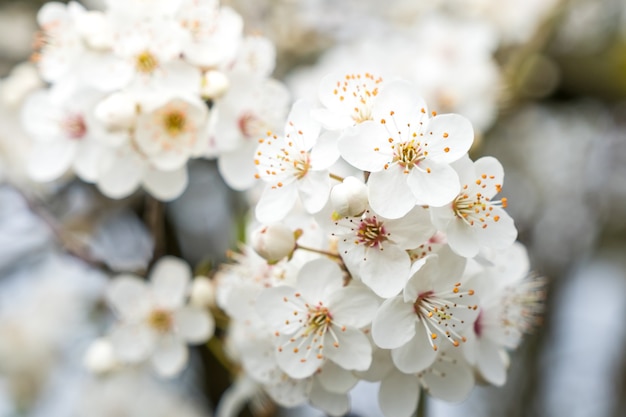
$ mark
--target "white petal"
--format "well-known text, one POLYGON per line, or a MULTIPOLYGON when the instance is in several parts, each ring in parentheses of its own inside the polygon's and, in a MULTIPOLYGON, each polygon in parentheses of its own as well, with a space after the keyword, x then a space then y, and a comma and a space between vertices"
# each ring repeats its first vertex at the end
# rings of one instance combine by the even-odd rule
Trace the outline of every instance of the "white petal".
POLYGON ((401 295, 387 300, 382 304, 372 323, 372 337, 376 345, 382 348, 391 349, 397 348, 409 342, 415 335, 415 325, 418 318, 414 310, 412 303, 405 303, 401 295))
POLYGON ((176 334, 190 344, 198 344, 206 342, 214 333, 215 325, 213 318, 207 311, 193 307, 184 307, 175 311, 173 317, 176 334))
POLYGON ((49 142, 43 142, 35 143, 32 148, 29 156, 27 168, 29 174, 32 179, 39 182, 46 182, 56 180, 66 173, 75 157, 76 153, 77 143, 66 140, 57 140, 49 142))
POLYGON ((119 316, 124 320, 138 321, 144 318, 148 313, 152 305, 149 296, 149 289, 145 282, 137 276, 131 275, 118 275, 109 285, 106 292, 107 300, 119 316))
POLYGON ((475 177, 469 181, 473 181, 480 179, 481 181, 481 194, 487 198, 491 198, 499 192, 499 190, 503 183, 504 175, 504 170, 500 162, 495 157, 483 157, 474 162, 474 166, 473 166, 475 177), (482 185, 486 186, 482 189, 482 185))
POLYGON ((342 394, 347 392, 355 386, 358 381, 358 379, 353 373, 342 368, 335 364, 331 361, 327 361, 321 369, 321 372, 317 374, 317 380, 325 390, 335 393, 340 393, 342 394))
POLYGON ((326 342, 324 352, 328 358, 344 369, 349 370, 359 370, 363 371, 368 369, 371 363, 372 357, 372 348, 369 340, 365 334, 358 330, 351 328, 340 328, 332 326, 334 332, 337 339, 336 345, 330 342, 331 336, 326 334, 326 342))
POLYGON ((467 398, 474 385, 474 375, 471 369, 459 355, 446 353, 442 353, 433 366, 423 376, 424 382, 428 389, 428 393, 433 396, 442 400, 452 402, 460 402, 467 398))
POLYGON ((286 134, 292 134, 296 137, 302 139, 304 146, 304 150, 308 151, 313 147, 319 136, 321 128, 320 124, 311 117, 311 106, 306 100, 300 99, 294 103, 287 119, 287 124, 285 130, 286 134))
POLYGON ((430 220, 430 214, 428 209, 419 206, 412 209, 402 217, 398 219, 386 221, 385 224, 386 231, 391 234, 390 239, 402 249, 414 249, 428 240, 436 231, 430 220))
POLYGON ((179 197, 184 191, 188 184, 188 176, 187 167, 183 166, 182 168, 172 171, 160 171, 150 167, 147 168, 142 180, 144 188, 153 196, 161 201, 171 201, 179 197))
POLYGON ((410 278, 407 283, 404 290, 403 294, 405 302, 414 302, 420 294, 433 290, 432 280, 436 279, 439 275, 438 262, 438 254, 430 254, 414 263, 411 267, 410 272, 410 278))
POLYGON ((97 142, 83 142, 77 149, 76 157, 73 162, 74 172, 84 181, 92 183, 96 181, 99 173, 98 166, 98 162, 102 154, 103 146, 97 142))
POLYGON ((298 183, 300 198, 305 209, 309 213, 313 214, 319 212, 327 203, 330 193, 331 186, 329 176, 327 171, 309 171, 306 176, 301 179, 298 183))
POLYGON ((245 143, 242 147, 231 152, 226 152, 221 154, 218 160, 218 168, 220 173, 227 184, 232 188, 239 191, 245 190, 251 187, 255 182, 256 167, 253 162, 254 158, 254 154, 258 145, 251 141, 245 143))
POLYGON ((406 375, 396 371, 381 381, 379 396, 379 403, 381 410, 386 417, 409 417, 413 415, 417 408, 418 402, 420 398, 420 389, 418 379, 413 375, 406 375))
POLYGON ((286 334, 291 334, 302 326, 297 320, 288 320, 297 316, 298 314, 302 314, 307 310, 301 297, 296 296, 297 292, 294 288, 287 286, 279 286, 265 289, 259 294, 256 303, 256 310, 260 316, 272 330, 278 330, 286 334))
POLYGON ((140 160, 138 156, 128 152, 118 155, 110 155, 111 160, 106 160, 100 171, 97 184, 99 189, 107 196, 111 198, 122 198, 128 196, 136 190, 140 183, 144 170, 144 163, 140 160))
POLYGON ((319 384, 314 384, 309 396, 312 405, 323 410, 324 412, 333 417, 339 417, 345 415, 349 410, 349 399, 347 394, 339 394, 326 391, 319 384))
POLYGON ((320 170, 324 170, 330 168, 340 157, 337 143, 338 139, 337 133, 331 132, 326 132, 318 138, 316 143, 310 152, 310 158, 312 169, 319 171, 320 170))
POLYGON ((381 124, 367 121, 362 123, 342 136, 338 142, 338 148, 341 155, 346 161, 355 167, 364 171, 375 172, 382 170, 386 164, 392 160, 392 153, 388 145, 387 139, 389 135, 386 129, 381 124))
POLYGON ((470 227, 461 220, 457 218, 450 222, 446 231, 447 235, 448 244, 455 253, 467 258, 471 258, 477 255, 479 251, 479 246, 478 237, 473 228, 470 227))
POLYGON ((301 404, 308 400, 311 389, 312 382, 312 378, 298 379, 283 377, 277 383, 265 385, 264 388, 273 400, 280 405, 286 407, 293 407, 301 404))
POLYGON ((416 334, 408 343, 396 349, 392 350, 392 360, 399 370, 405 373, 417 373, 429 367, 435 360, 437 353, 431 346, 428 340, 430 336, 425 331, 420 322, 416 326, 416 334))
POLYGON ((329 295, 339 290, 343 287, 343 275, 338 264, 326 258, 320 258, 306 263, 301 269, 297 278, 298 288, 306 301, 312 304, 317 304, 320 300, 327 304, 329 295))
POLYGON ((371 173, 368 182, 368 195, 371 206, 374 211, 384 217, 391 219, 396 219, 401 217, 408 213, 416 204, 416 199, 407 182, 409 175, 404 173, 404 169, 395 163, 387 169, 371 173))
POLYGON ((476 365, 482 377, 490 383, 497 386, 502 386, 506 381, 506 367, 501 358, 500 349, 496 344, 486 338, 482 338, 476 347, 477 359, 476 365))
POLYGON ((354 120, 350 117, 348 115, 338 114, 334 112, 327 109, 313 109, 311 112, 312 117, 320 123, 326 129, 333 130, 337 130, 341 129, 346 128, 354 124, 354 120))
POLYGON ((362 261, 362 265, 360 273, 362 281, 380 297, 387 298, 397 295, 402 289, 406 283, 409 277, 410 265, 410 259, 407 253, 403 250, 394 245, 387 245, 381 250, 378 248, 370 248, 365 252, 366 261, 362 261))
POLYGON ((499 250, 508 248, 513 244, 517 237, 517 231, 513 220, 507 212, 500 208, 496 207, 491 212, 492 218, 499 218, 497 222, 489 221, 487 227, 483 228, 477 229, 475 233, 480 245, 486 247, 499 250))
POLYGON ((272 188, 272 186, 267 185, 256 207, 255 212, 257 219, 262 223, 268 224, 281 221, 292 209, 298 197, 298 190, 294 183, 280 187, 272 188))
POLYGON ((457 196, 460 190, 460 183, 458 175, 454 169, 448 165, 439 163, 429 160, 425 160, 420 163, 419 167, 424 170, 412 169, 407 180, 408 185, 415 196, 419 203, 437 207, 443 206, 453 201, 457 196), (430 168, 430 172, 426 171, 430 168))
POLYGON ((379 303, 379 298, 374 295, 368 288, 351 286, 349 287, 340 289, 332 294, 328 302, 328 306, 333 316, 333 320, 341 325, 345 325, 357 328, 361 328, 370 324, 376 313, 379 303))
POLYGON ((159 340, 152 356, 152 363, 154 368, 159 375, 163 377, 172 377, 174 376, 183 370, 187 363, 189 354, 187 346, 182 341, 175 337, 164 337, 159 340))
POLYGON ((156 335, 146 326, 142 324, 120 324, 111 331, 109 338, 115 352, 115 355, 120 361, 134 363, 145 360, 153 350, 156 342, 156 335))
POLYGON ((422 114, 427 115, 427 109, 426 104, 420 96, 419 92, 414 84, 401 80, 397 80, 386 84, 382 87, 372 106, 372 116, 377 122, 382 119, 395 122, 396 125, 402 128, 422 114))
POLYGON ((192 272, 190 266, 184 261, 178 258, 171 256, 167 256, 159 259, 151 273, 150 278, 152 285, 152 290, 155 301, 159 306, 170 309, 174 309, 183 305, 190 282, 192 272))
POLYGON ((444 114, 433 117, 428 124, 428 133, 424 135, 428 140, 428 147, 429 157, 439 162, 450 163, 460 158, 468 152, 474 140, 474 132, 470 121, 460 115, 454 114, 444 114))
MULTIPOLYGON (((316 343, 313 342, 314 335, 310 335, 304 338, 298 337, 292 343, 289 335, 278 337, 278 349, 276 349, 276 360, 279 367, 289 376, 297 379, 306 378, 314 374, 325 362, 325 357, 322 355, 318 355, 317 345, 325 342, 318 339, 316 343)), ((329 336, 327 335, 323 337, 328 340, 329 336)))

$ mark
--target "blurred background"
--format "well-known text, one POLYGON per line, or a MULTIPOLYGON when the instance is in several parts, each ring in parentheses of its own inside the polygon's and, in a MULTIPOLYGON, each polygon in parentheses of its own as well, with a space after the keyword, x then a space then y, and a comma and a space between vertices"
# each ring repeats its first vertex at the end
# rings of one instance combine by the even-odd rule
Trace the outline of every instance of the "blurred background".
MULTIPOLYGON (((434 0, 428 2, 356 0, 223 0, 243 15, 247 33, 261 33, 275 42, 277 49, 276 77, 288 84, 295 97, 315 97, 317 80, 334 67, 367 66, 415 80, 422 84, 428 102, 440 112, 454 111, 472 119, 478 136, 471 156, 494 155, 502 162, 506 175, 503 191, 519 231, 519 239, 528 246, 534 271, 547 278, 549 290, 543 323, 512 356, 509 379, 504 387, 478 387, 466 402, 453 406, 430 399, 427 405, 428 416, 626 417, 626 147, 626 2, 619 0, 434 0)), ((192 163, 190 187, 181 198, 165 206, 167 224, 144 223, 136 213, 150 213, 136 201, 107 201, 91 188, 75 182, 63 188, 47 203, 54 222, 34 210, 13 186, 0 186, 0 416, 82 417, 101 416, 165 416, 169 409, 178 416, 210 416, 208 409, 218 394, 203 395, 204 368, 215 366, 200 354, 193 356, 191 369, 173 384, 162 384, 129 372, 105 383, 88 380, 80 366, 85 348, 108 323, 99 299, 106 275, 66 255, 59 244, 58 224, 72 231, 73 240, 89 241, 90 249, 109 266, 145 267, 152 255, 154 232, 165 231, 178 237, 176 251, 193 264, 208 259, 217 263, 233 244, 239 216, 246 200, 223 185, 212 162, 192 163)), ((43 1, 0 0, 0 77, 7 77, 22 61, 28 61, 37 27, 35 16, 43 1)), ((21 143, 11 96, 12 86, 0 80, 3 102, 0 106, 0 173, 14 183, 12 160, 21 143)), ((361 384, 353 395, 354 416, 378 417, 372 396, 376 387, 361 384)), ((319 411, 300 409, 301 415, 321 416, 319 411)), ((103 6, 96 0, 83 3, 90 9, 103 6)), ((64 241, 65 248, 72 248, 73 241, 64 241)))

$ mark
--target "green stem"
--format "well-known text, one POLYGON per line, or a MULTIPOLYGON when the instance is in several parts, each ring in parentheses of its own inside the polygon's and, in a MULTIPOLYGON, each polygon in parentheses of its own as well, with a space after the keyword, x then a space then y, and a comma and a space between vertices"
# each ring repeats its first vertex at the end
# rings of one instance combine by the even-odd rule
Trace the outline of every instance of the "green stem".
POLYGON ((426 417, 426 401, 427 399, 425 390, 424 390, 420 388, 420 398, 416 412, 416 417, 426 417))
POLYGON ((338 259, 341 259, 340 255, 332 252, 314 248, 308 247, 297 243, 295 249, 295 250, 300 249, 311 252, 320 254, 326 256, 338 259))
POLYGON ((231 375, 235 375, 237 371, 236 367, 233 364, 226 356, 223 347, 223 342, 215 336, 208 341, 206 345, 214 357, 231 375))

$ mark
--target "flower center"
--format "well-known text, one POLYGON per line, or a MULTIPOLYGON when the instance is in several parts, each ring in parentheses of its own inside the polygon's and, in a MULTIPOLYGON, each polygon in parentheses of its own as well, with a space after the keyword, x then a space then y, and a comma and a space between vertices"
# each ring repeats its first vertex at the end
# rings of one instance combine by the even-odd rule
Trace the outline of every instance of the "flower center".
POLYGON ((332 321, 332 317, 330 313, 326 307, 317 306, 313 309, 309 310, 307 326, 303 334, 305 337, 312 333, 317 333, 321 335, 326 332, 327 328, 331 325, 332 321))
POLYGON ((173 326, 173 319, 171 314, 169 311, 158 309, 151 312, 148 318, 148 322, 149 326, 160 333, 164 333, 170 330, 173 326))
POLYGON ((488 219, 498 223, 500 218, 498 215, 492 216, 493 207, 507 207, 507 199, 503 198, 499 201, 491 201, 490 198, 483 196, 480 192, 473 195, 462 193, 452 202, 452 208, 455 215, 469 226, 473 226, 478 223, 483 228, 488 227, 488 219))
POLYGON ((413 141, 408 142, 400 143, 396 145, 395 152, 394 161, 404 168, 411 168, 422 160, 425 159, 426 153, 421 150, 420 144, 413 141))
POLYGON ((237 123, 239 129, 243 136, 247 138, 257 136, 261 132, 263 128, 263 124, 261 120, 254 114, 250 112, 246 112, 240 116, 237 123))
POLYGON ((186 124, 186 118, 185 113, 176 109, 165 114, 163 118, 163 125, 165 130, 169 136, 174 137, 178 136, 184 131, 186 124))
POLYGON ((294 160, 293 163, 296 178, 299 180, 305 177, 309 170, 311 166, 309 157, 308 153, 301 158, 299 158, 294 160))
POLYGON ((378 221, 379 220, 375 217, 364 218, 360 223, 357 232, 357 236, 358 242, 368 247, 379 247, 383 242, 387 241, 389 235, 386 231, 383 223, 378 221))
POLYGON ((78 114, 71 114, 66 117, 61 123, 61 127, 65 134, 72 139, 82 139, 86 135, 87 131, 87 127, 84 119, 82 115, 78 114))
POLYGON ((147 50, 136 56, 135 64, 137 71, 146 74, 152 73, 158 66, 158 60, 151 52, 147 50))

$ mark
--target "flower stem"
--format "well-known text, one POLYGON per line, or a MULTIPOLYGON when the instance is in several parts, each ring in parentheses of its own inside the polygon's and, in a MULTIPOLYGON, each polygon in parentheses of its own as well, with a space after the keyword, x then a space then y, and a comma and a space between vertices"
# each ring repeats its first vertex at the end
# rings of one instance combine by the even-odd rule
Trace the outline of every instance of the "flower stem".
POLYGON ((329 176, 330 178, 340 182, 343 182, 344 180, 344 178, 338 175, 331 173, 329 173, 329 176))
POLYGON ((296 246, 294 250, 300 249, 303 250, 315 253, 338 259, 341 259, 340 255, 337 253, 309 247, 296 243, 296 246))
POLYGON ((214 357, 231 375, 235 375, 238 371, 235 365, 226 357, 223 346, 223 342, 217 337, 213 337, 205 344, 214 357))
POLYGON ((426 409, 426 391, 420 388, 421 392, 417 410, 416 411, 416 417, 426 417, 427 414, 426 409))

